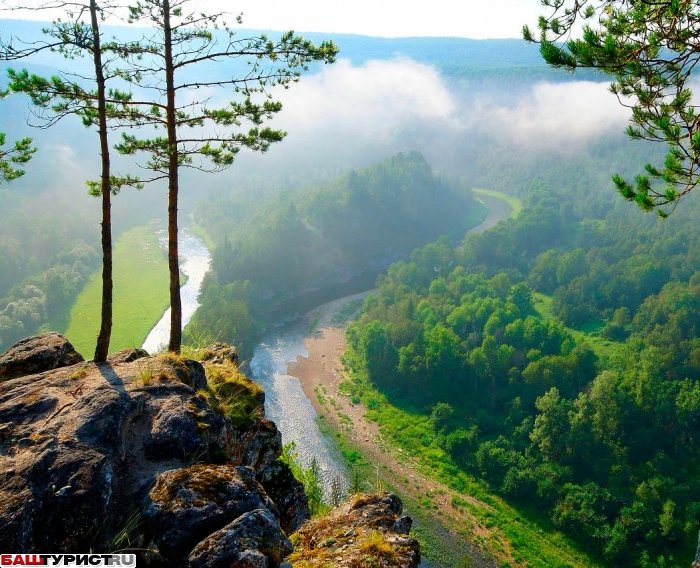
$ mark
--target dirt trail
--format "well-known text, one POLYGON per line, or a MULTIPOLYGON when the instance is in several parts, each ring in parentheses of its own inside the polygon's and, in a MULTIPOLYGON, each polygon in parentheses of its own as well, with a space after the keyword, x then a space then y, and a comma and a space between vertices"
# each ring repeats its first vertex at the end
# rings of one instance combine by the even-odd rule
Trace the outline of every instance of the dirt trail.
POLYGON ((387 480, 396 487, 400 494, 419 502, 429 499, 435 508, 427 513, 436 524, 443 526, 450 534, 449 538, 462 543, 460 547, 472 558, 473 566, 483 568, 494 566, 493 562, 484 558, 483 545, 495 536, 465 509, 455 507, 451 504, 454 496, 476 507, 490 507, 468 495, 458 493, 418 471, 414 460, 392 444, 381 432, 377 424, 365 418, 365 408, 360 404, 352 404, 350 398, 339 393, 339 385, 344 379, 340 358, 345 348, 345 329, 347 324, 338 325, 331 322, 332 316, 343 304, 371 293, 366 292, 328 303, 315 309, 306 316, 310 322, 318 322, 316 329, 305 338, 305 346, 309 353, 308 357, 299 356, 287 365, 287 373, 298 378, 307 397, 319 415, 323 415, 333 429, 341 432, 378 471, 378 476, 387 480), (465 530, 467 536, 457 533, 465 530))
MULTIPOLYGON (((316 308, 306 315, 308 320, 315 323, 315 329, 305 337, 305 346, 309 353, 308 357, 298 356, 296 361, 288 363, 287 373, 299 379, 306 396, 318 413, 326 418, 334 429, 340 432, 356 446, 367 461, 377 468, 378 476, 389 480, 401 494, 419 503, 428 499, 435 505, 425 513, 434 526, 444 527, 450 534, 447 538, 461 544, 458 548, 471 558, 472 566, 479 568, 489 568, 497 564, 486 557, 491 553, 497 558, 515 563, 510 553, 508 543, 497 533, 481 524, 467 508, 453 507, 453 498, 457 498, 474 507, 489 508, 486 504, 468 495, 458 493, 432 478, 418 471, 415 460, 393 445, 381 432, 377 424, 365 418, 365 408, 360 404, 353 404, 349 398, 339 393, 339 385, 344 380, 343 367, 340 358, 345 349, 345 330, 348 324, 334 324, 331 317, 345 304, 375 291, 369 291, 333 301, 316 308), (494 548, 490 545, 495 539, 501 551, 494 554, 494 548)), ((482 232, 508 217, 512 209, 506 201, 495 196, 479 195, 478 197, 490 208, 486 218, 469 232, 482 232)))

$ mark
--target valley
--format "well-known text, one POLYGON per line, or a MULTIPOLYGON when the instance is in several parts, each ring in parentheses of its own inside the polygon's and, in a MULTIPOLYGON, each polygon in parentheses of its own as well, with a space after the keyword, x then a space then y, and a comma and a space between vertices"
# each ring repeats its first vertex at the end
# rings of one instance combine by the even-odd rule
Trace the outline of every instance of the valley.
MULTIPOLYGON (((109 353, 141 346, 167 360, 167 377, 207 346, 219 341, 236 347, 229 359, 266 387, 268 412, 281 427, 285 462, 303 481, 316 513, 338 503, 339 493, 390 489, 404 499, 429 567, 571 567, 687 568, 693 562, 700 522, 700 295, 698 153, 692 93, 694 66, 676 65, 668 59, 691 48, 681 36, 665 47, 621 50, 617 41, 636 42, 661 23, 670 34, 680 21, 698 22, 695 8, 686 4, 584 3, 609 30, 561 45, 556 31, 586 14, 570 11, 569 20, 545 19, 523 40, 368 36, 340 33, 281 34, 214 25, 220 17, 204 18, 191 38, 188 16, 174 9, 180 65, 154 64, 173 56, 167 26, 150 28, 168 9, 146 0, 160 14, 140 27, 123 22, 67 27, 57 40, 81 31, 94 42, 101 29, 112 38, 100 52, 81 40, 68 51, 49 48, 35 22, 9 19, 0 9, 0 63, 5 79, 0 94, 0 353, 25 337, 59 330, 96 369, 106 358, 94 350, 106 301, 114 306, 109 353), (93 58, 105 54, 106 92, 91 83, 93 58), (39 42, 34 53, 14 53, 10 45, 17 37, 39 42), (105 267, 113 266, 114 298, 108 300, 101 279, 105 267), (146 28, 152 31, 148 57, 140 51, 146 28), (45 128, 31 129, 25 122, 42 118, 45 128), (611 82, 628 104, 610 95, 611 82), (170 313, 183 319, 170 330, 170 313)), ((192 404, 236 414, 204 379, 192 404)), ((367 545, 379 557, 352 568, 380 568, 391 555, 376 538, 367 545)), ((134 392, 152 387, 156 375, 146 366, 130 379, 134 392)), ((20 449, 0 419, 0 440, 12 454, 20 449)), ((229 420, 260 419, 260 400, 229 420)), ((258 391, 230 365, 235 379, 258 391)))

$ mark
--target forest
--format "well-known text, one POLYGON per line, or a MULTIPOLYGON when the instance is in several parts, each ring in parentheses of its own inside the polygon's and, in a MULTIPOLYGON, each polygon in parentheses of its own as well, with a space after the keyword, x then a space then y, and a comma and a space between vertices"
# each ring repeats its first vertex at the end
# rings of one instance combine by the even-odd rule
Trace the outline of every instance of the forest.
MULTIPOLYGON (((213 260, 185 339, 233 342, 246 360, 267 327, 283 323, 334 297, 376 288, 347 332, 346 366, 358 388, 370 384, 392 404, 429 420, 431 429, 417 443, 446 453, 457 490, 465 474, 521 510, 534 515, 544 530, 562 532, 603 565, 671 568, 692 557, 700 524, 700 439, 700 237, 696 229, 700 203, 690 194, 663 223, 617 196, 611 176, 634 176, 648 160, 664 162, 661 150, 647 142, 630 143, 622 133, 627 117, 592 70, 560 75, 544 65, 536 48, 517 40, 391 39, 329 35, 340 45, 340 60, 329 69, 316 70, 282 97, 286 109, 274 122, 290 139, 261 158, 242 151, 232 169, 204 179, 196 172, 182 176, 181 221, 188 220, 207 240, 213 260), (522 212, 483 233, 464 236, 486 213, 473 188, 493 189, 521 199, 522 212)), ((83 155, 81 149, 95 143, 77 124, 31 133, 40 149, 23 177, 0 187, 0 351, 27 335, 51 329, 66 331, 71 307, 100 266, 98 206, 85 195, 84 180, 96 178, 97 154, 83 155)), ((141 191, 125 191, 114 199, 114 236, 164 215, 163 185, 141 191)), ((13 96, 3 101, 2 129, 24 136, 25 101, 13 96)), ((26 35, 32 24, 14 21, 6 28, 26 35)), ((29 68, 53 70, 56 62, 48 56, 29 68)))
POLYGON ((212 268, 203 284, 194 324, 203 328, 219 340, 235 343, 246 355, 250 355, 254 340, 267 323, 302 310, 304 296, 310 296, 308 309, 319 303, 318 295, 338 286, 350 293, 371 285, 378 272, 397 260, 406 257, 414 248, 443 234, 457 240, 483 213, 483 207, 472 200, 471 192, 459 184, 436 175, 422 155, 414 152, 397 155, 365 169, 351 171, 321 187, 285 193, 262 205, 259 200, 247 201, 238 194, 203 203, 193 214, 194 220, 219 242, 212 254, 212 268), (240 211, 246 217, 236 220, 235 215, 221 215, 226 211, 240 211))
POLYGON ((410 261, 394 264, 378 282, 379 293, 366 299, 360 320, 348 328, 348 363, 355 373, 378 387, 395 404, 429 415, 434 431, 423 443, 444 448, 458 467, 477 476, 508 500, 541 506, 554 525, 612 565, 671 566, 680 551, 694 549, 700 517, 700 496, 697 470, 700 403, 698 334, 700 281, 699 244, 692 228, 697 217, 697 199, 675 213, 671 223, 661 223, 618 206, 604 212, 605 194, 579 194, 539 182, 530 187, 522 214, 481 235, 469 236, 459 249, 444 239, 413 252, 410 261), (574 202, 587 201, 578 212, 574 202))
POLYGON ((100 258, 99 249, 95 247, 99 228, 88 221, 87 217, 78 213, 68 213, 58 217, 50 209, 38 213, 32 201, 3 187, 0 191, 0 309, 0 349, 4 349, 20 339, 40 331, 64 328, 67 324, 67 318, 70 307, 88 278, 99 266, 100 258))

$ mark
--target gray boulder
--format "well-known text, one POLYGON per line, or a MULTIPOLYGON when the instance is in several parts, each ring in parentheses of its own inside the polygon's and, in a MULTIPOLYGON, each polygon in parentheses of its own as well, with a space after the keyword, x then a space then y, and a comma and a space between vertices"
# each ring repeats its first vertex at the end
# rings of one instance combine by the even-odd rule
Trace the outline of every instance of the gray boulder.
POLYGON ((202 540, 246 513, 260 509, 269 511, 279 534, 278 514, 275 506, 255 478, 255 472, 250 468, 228 465, 217 465, 200 464, 168 471, 157 476, 155 484, 149 493, 148 503, 144 508, 143 517, 147 524, 147 539, 156 545, 160 555, 166 562, 177 563, 202 540))
POLYGON ((279 524, 271 512, 265 508, 246 513, 225 527, 211 535, 199 544, 189 555, 187 564, 189 568, 279 568, 282 557, 291 551, 291 543, 280 533, 279 524))
POLYGON ((308 502, 308 498, 301 483, 293 475, 288 465, 279 461, 275 461, 258 472, 256 478, 261 483, 267 494, 274 501, 280 516, 280 525, 286 534, 291 534, 299 529, 305 522, 311 518, 308 502))
MULTIPOLYGON (((0 382, 0 527, 0 549, 30 553, 104 551, 117 549, 116 542, 146 549, 150 542, 167 543, 196 526, 205 527, 193 537, 182 537, 181 562, 198 542, 250 510, 266 508, 277 516, 275 507, 255 478, 255 472, 269 465, 281 452, 281 439, 274 423, 258 418, 248 428, 236 427, 199 397, 190 383, 197 385, 204 373, 200 363, 165 357, 150 358, 135 350, 115 355, 102 365, 86 362, 0 382), (176 478, 178 470, 194 480, 178 487, 180 497, 189 499, 190 511, 169 517, 160 509, 165 529, 161 537, 149 529, 148 521, 156 516, 156 500, 147 498, 152 487, 162 487, 158 480, 176 478), (223 492, 218 504, 212 493, 198 497, 194 483, 209 475, 222 481, 215 486, 223 492), (203 510, 213 520, 208 524, 197 521, 203 510), (178 533, 177 522, 184 522, 183 528, 178 533)), ((41 350, 39 337, 28 343, 41 350)), ((55 334, 44 339, 53 346, 55 334)))
POLYGON ((63 367, 71 366, 84 361, 84 357, 77 353, 71 343, 59 333, 53 332, 24 339, 16 343, 0 356, 0 381, 22 376, 39 373, 63 367))

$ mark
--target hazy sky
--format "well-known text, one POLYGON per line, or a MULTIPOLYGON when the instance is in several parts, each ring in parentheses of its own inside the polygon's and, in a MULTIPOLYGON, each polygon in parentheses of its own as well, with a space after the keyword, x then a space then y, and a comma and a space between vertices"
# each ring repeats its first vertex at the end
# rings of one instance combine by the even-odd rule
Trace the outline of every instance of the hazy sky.
MULTIPOLYGON (((539 0, 355 0, 265 0, 244 0, 227 4, 244 12, 244 23, 254 28, 267 27, 274 29, 294 28, 303 31, 324 31, 394 37, 401 36, 452 36, 476 38, 520 37, 520 31, 524 23, 534 25, 542 9, 539 0)), ((200 0, 201 5, 216 5, 218 0, 200 0)))
MULTIPOLYGON (((192 7, 199 11, 211 12, 222 10, 244 14, 244 27, 260 29, 330 32, 392 37, 411 36, 451 36, 475 38, 520 38, 523 24, 535 25, 542 8, 540 0, 328 0, 191 0, 192 7)), ((20 17, 30 19, 48 19, 46 12, 28 12, 22 13, 0 13, 0 17, 20 17)))

